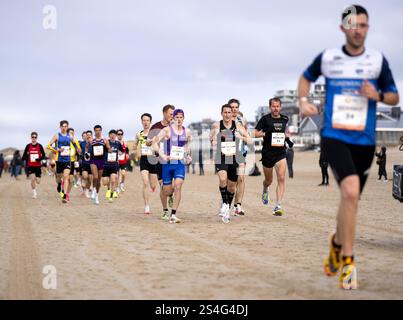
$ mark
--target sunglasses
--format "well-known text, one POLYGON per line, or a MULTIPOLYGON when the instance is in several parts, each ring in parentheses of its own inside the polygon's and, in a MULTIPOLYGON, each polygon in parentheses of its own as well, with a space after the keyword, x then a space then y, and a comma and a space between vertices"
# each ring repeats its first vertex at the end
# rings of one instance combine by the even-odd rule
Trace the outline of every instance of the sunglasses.
POLYGON ((37 136, 33 136, 30 138, 34 139, 37 139, 37 136))
POLYGON ((121 133, 119 133, 116 135, 123 136, 123 134, 121 133))

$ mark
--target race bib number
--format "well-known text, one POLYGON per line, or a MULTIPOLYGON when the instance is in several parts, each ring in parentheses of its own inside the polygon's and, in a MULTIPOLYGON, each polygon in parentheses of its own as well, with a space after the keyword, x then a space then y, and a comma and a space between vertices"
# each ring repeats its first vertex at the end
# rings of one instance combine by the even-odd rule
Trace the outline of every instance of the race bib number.
POLYGON ((61 156, 67 157, 65 156, 70 156, 70 147, 61 147, 63 148, 61 152, 61 156))
POLYGON ((143 144, 141 148, 141 155, 144 156, 150 156, 154 153, 153 152, 151 148, 152 147, 149 147, 143 144))
POLYGON ((346 95, 335 95, 334 98, 333 108, 332 123, 332 127, 336 129, 348 130, 357 131, 364 131, 366 126, 367 119, 368 113, 368 98, 360 96, 346 95))
POLYGON ((104 154, 104 147, 102 146, 94 146, 93 148, 94 156, 103 156, 104 154))
POLYGON ((272 135, 271 146, 274 147, 284 147, 285 141, 285 133, 274 133, 273 131, 272 135))
POLYGON ((170 155, 171 159, 176 160, 183 160, 184 158, 185 151, 184 147, 174 146, 172 146, 171 149, 170 155))
POLYGON ((30 154, 30 162, 37 162, 35 161, 39 158, 39 154, 30 154))
POLYGON ((78 169, 80 165, 79 166, 79 162, 75 161, 77 162, 74 162, 74 166, 77 170, 78 169))
POLYGON ((118 160, 120 161, 124 161, 125 159, 125 154, 123 153, 118 155, 118 160))
POLYGON ((117 158, 117 153, 115 152, 111 153, 108 153, 107 157, 107 161, 110 162, 116 162, 117 158))
POLYGON ((235 141, 232 141, 228 142, 221 142, 221 152, 226 156, 234 156, 236 153, 236 143, 235 141))

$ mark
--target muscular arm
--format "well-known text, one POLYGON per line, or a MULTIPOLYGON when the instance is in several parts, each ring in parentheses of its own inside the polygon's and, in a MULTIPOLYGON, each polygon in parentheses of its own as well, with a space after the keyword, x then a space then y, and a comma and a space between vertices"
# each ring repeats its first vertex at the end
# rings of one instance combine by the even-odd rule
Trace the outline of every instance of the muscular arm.
POLYGON ((253 144, 253 142, 248 132, 242 125, 238 124, 237 126, 237 130, 240 132, 241 136, 241 140, 242 140, 247 144, 253 144))
POLYGON ((191 132, 188 128, 186 131, 187 140, 186 138, 186 140, 185 151, 186 155, 191 156, 191 146, 192 138, 193 138, 191 134, 191 132))
POLYGON ((47 150, 48 149, 54 152, 58 152, 58 150, 54 148, 53 147, 52 145, 58 140, 58 136, 56 134, 49 142, 47 146, 47 150))
POLYGON ((161 139, 169 138, 170 136, 170 132, 169 127, 167 127, 162 130, 161 130, 159 134, 153 138, 152 143, 152 149, 156 152, 160 154, 163 154, 164 150, 160 150, 159 143, 163 140, 161 139))
POLYGON ((104 137, 104 142, 106 147, 108 151, 109 152, 113 151, 112 150, 108 140, 105 138, 104 137))
POLYGON ((307 79, 302 74, 299 80, 298 91, 298 95, 300 99, 299 103, 299 107, 301 115, 304 116, 312 116, 318 114, 318 111, 315 105, 309 102, 304 100, 309 97, 309 93, 311 84, 311 82, 307 79))
POLYGON ((209 133, 209 138, 210 142, 213 146, 217 144, 217 137, 219 129, 219 125, 218 123, 214 123, 211 128, 210 135, 209 133))

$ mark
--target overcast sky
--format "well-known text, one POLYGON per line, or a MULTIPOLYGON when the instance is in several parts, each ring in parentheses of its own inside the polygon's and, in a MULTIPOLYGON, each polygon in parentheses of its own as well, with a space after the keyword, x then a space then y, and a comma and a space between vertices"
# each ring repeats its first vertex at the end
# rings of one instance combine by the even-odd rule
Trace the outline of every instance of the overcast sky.
MULTIPOLYGON (((309 1, 229 0, 138 1, 107 0, 45 0, 0 0, 0 149, 11 146, 22 147, 29 142, 29 133, 34 130, 38 131, 41 144, 46 144, 52 135, 58 131, 58 122, 66 118, 77 133, 101 123, 107 131, 112 128, 124 128, 127 138, 132 138, 140 126, 139 116, 144 112, 151 112, 156 121, 161 120, 161 107, 169 103, 185 110, 185 124, 209 117, 218 119, 220 106, 233 96, 241 100, 241 109, 249 119, 253 119, 257 106, 266 104, 275 91, 283 88, 296 89, 298 77, 318 53, 326 48, 342 46, 344 38, 339 29, 341 11, 349 2, 341 1, 309 1), (45 5, 53 5, 57 10, 57 30, 45 30, 42 23, 46 15, 42 12, 45 5)), ((359 2, 369 10, 371 28, 366 46, 381 50, 388 58, 400 91, 403 87, 402 35, 403 31, 403 3, 399 1, 385 1, 388 5, 373 0, 359 2)))

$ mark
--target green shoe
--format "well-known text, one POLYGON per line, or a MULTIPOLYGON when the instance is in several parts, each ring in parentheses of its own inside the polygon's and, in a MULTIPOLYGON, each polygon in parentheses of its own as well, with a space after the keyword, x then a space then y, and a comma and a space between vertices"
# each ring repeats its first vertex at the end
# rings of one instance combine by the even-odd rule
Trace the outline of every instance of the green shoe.
POLYGON ((161 215, 161 219, 164 220, 169 220, 169 211, 165 211, 165 209, 161 215))

